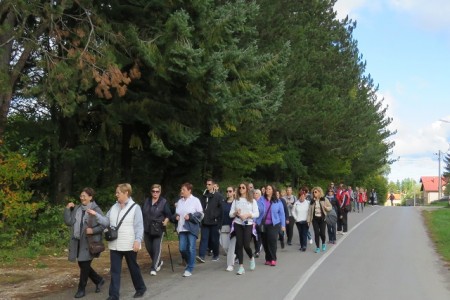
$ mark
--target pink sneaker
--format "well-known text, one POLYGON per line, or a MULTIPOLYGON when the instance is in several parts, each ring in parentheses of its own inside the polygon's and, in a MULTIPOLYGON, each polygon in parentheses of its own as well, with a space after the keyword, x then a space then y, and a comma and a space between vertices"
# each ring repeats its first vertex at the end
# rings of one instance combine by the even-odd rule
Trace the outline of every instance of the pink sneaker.
POLYGON ((271 260, 271 266, 276 266, 277 262, 273 260, 272 262, 271 260))
POLYGON ((271 261, 267 261, 266 260, 265 265, 271 265, 271 261))

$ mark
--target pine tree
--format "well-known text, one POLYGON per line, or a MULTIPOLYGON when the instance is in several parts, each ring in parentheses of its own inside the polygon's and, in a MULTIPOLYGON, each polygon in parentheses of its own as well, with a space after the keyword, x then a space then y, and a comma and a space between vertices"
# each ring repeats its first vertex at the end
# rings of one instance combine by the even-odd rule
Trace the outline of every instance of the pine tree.
POLYGON ((333 7, 335 1, 297 1, 289 0, 275 1, 259 0, 261 11, 257 24, 263 48, 270 51, 285 43, 290 43, 292 51, 284 75, 286 79, 286 91, 276 124, 272 131, 272 138, 282 145, 285 161, 280 177, 292 176, 293 183, 299 178, 308 179, 330 178, 351 180, 355 177, 365 176, 379 171, 387 162, 387 158, 393 144, 387 140, 392 133, 386 129, 391 120, 385 117, 381 102, 376 97, 376 90, 370 77, 364 75, 365 65, 358 51, 357 44, 351 35, 357 24, 349 19, 337 20, 333 7))

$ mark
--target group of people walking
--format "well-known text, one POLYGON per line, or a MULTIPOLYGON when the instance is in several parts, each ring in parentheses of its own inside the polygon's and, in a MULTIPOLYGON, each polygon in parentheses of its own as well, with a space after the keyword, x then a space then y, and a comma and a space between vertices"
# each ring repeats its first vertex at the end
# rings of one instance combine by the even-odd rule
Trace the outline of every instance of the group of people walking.
MULTIPOLYGON (((220 193, 216 182, 212 179, 207 179, 204 194, 199 198, 193 195, 193 186, 189 183, 182 184, 180 190, 180 198, 175 204, 174 214, 170 209, 168 201, 162 195, 161 185, 153 184, 150 191, 151 195, 145 199, 142 208, 131 198, 132 190, 131 185, 127 183, 117 185, 116 194, 117 201, 105 215, 93 199, 95 191, 91 188, 84 188, 80 195, 80 206, 69 202, 64 211, 64 219, 66 224, 71 227, 71 238, 69 246, 69 260, 78 262, 80 270, 80 278, 75 298, 85 297, 87 281, 90 277, 96 287, 94 292, 99 292, 106 281, 90 266, 93 258, 98 257, 100 253, 93 253, 90 246, 94 242, 102 242, 105 228, 118 232, 115 239, 108 241, 108 247, 110 252, 111 276, 108 300, 119 299, 122 261, 125 257, 135 290, 134 298, 142 297, 147 289, 137 262, 137 253, 142 247, 143 241, 151 259, 150 275, 156 276, 163 264, 161 257, 161 247, 167 223, 174 222, 179 241, 179 249, 185 268, 182 277, 192 277, 196 262, 205 263, 206 254, 212 253, 212 261, 220 261, 220 248, 226 253, 226 270, 232 272, 238 263, 237 275, 245 274, 244 253, 248 258, 249 270, 256 270, 256 261, 263 249, 265 265, 273 267, 277 265, 277 249, 279 240, 283 249, 286 235, 288 245, 292 245, 295 224, 299 235, 300 251, 306 252, 311 227, 313 228, 316 254, 327 250, 326 236, 328 232, 328 243, 335 244, 337 234, 345 234, 348 230, 348 214, 354 206, 353 202, 359 203, 359 193, 356 201, 354 191, 341 184, 337 189, 331 183, 325 194, 321 187, 315 187, 310 190, 306 187, 301 188, 295 197, 291 186, 279 191, 271 183, 256 190, 252 183, 241 182, 237 187, 227 186, 225 197, 220 193), (200 238, 199 250, 197 255, 196 242, 200 238), (253 240, 254 248, 250 247, 253 240)), ((364 204, 364 189, 360 189, 362 198, 364 204)))

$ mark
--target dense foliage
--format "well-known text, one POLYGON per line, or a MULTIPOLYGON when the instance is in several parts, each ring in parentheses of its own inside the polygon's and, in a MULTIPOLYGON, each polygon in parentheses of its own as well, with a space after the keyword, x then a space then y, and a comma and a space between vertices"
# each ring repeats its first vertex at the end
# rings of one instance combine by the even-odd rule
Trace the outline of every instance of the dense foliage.
POLYGON ((168 198, 177 198, 180 183, 191 180, 199 193, 206 178, 213 177, 223 184, 251 180, 257 185, 272 182, 296 186, 318 184, 325 186, 330 181, 383 189, 387 184, 381 175, 389 163, 388 156, 393 144, 388 138, 393 134, 387 128, 391 120, 385 117, 386 108, 377 96, 377 88, 368 74, 352 34, 357 24, 349 19, 337 20, 333 9, 334 1, 320 0, 304 1, 136 0, 93 0, 38 1, 7 0, 0 2, 0 113, 0 136, 6 151, 34 159, 36 172, 46 174, 45 178, 28 178, 24 181, 33 187, 34 194, 27 195, 30 206, 36 198, 41 198, 41 211, 50 203, 62 205, 84 186, 92 186, 98 191, 96 199, 106 208, 113 202, 113 186, 122 181, 132 182, 139 202, 153 182, 161 183, 168 198))

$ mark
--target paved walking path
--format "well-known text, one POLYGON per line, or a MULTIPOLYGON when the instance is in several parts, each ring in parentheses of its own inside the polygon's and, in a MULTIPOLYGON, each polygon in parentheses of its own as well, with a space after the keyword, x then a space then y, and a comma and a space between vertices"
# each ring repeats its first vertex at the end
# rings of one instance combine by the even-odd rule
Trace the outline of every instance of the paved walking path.
MULTIPOLYGON (((329 246, 326 252, 314 253, 315 246, 311 245, 305 253, 299 251, 298 236, 295 232, 294 245, 278 250, 278 266, 274 267, 264 266, 263 254, 257 261, 256 271, 248 270, 248 258, 244 257, 244 262, 247 267, 245 275, 239 276, 226 271, 226 259, 224 255, 219 262, 208 261, 203 264, 197 264, 192 277, 186 279, 181 276, 183 269, 179 264, 179 253, 172 253, 174 257, 174 272, 172 272, 169 261, 165 261, 162 271, 156 276, 149 276, 149 270, 143 270, 144 277, 148 290, 143 299, 194 299, 280 299, 313 299, 354 300, 406 299, 410 300, 435 299, 450 299, 450 271, 445 268, 437 255, 425 229, 419 209, 414 207, 368 207, 361 213, 349 213, 349 233, 344 236, 338 236, 338 244, 329 246)), ((134 293, 128 270, 124 269, 122 277, 121 299, 131 299, 134 293)), ((86 299, 106 299, 108 295, 108 282, 101 293, 95 295, 93 283, 88 283, 86 299)), ((42 299, 71 299, 76 292, 76 288, 48 296, 42 299)))

